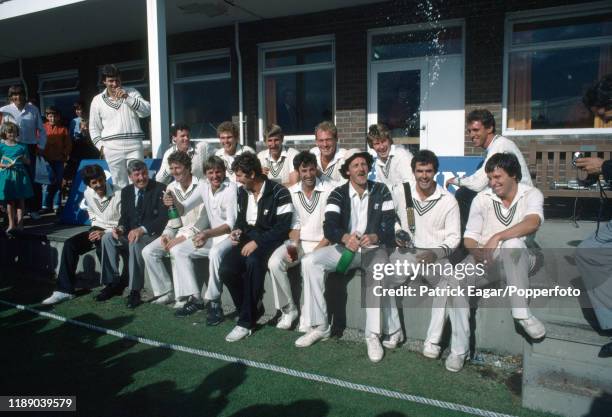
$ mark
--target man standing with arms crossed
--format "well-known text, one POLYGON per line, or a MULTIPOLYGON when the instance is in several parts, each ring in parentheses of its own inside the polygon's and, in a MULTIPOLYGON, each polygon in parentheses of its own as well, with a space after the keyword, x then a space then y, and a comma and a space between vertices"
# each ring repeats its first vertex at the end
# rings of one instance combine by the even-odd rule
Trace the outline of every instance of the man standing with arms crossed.
POLYGON ((121 84, 121 75, 119 69, 113 65, 104 65, 101 76, 105 90, 93 98, 90 108, 89 120, 90 124, 89 129, 92 140, 98 149, 104 153, 104 157, 108 164, 114 184, 119 188, 125 187, 128 183, 127 163, 132 160, 144 160, 144 148, 142 142, 145 138, 139 119, 150 116, 150 105, 135 88, 123 88, 121 84))

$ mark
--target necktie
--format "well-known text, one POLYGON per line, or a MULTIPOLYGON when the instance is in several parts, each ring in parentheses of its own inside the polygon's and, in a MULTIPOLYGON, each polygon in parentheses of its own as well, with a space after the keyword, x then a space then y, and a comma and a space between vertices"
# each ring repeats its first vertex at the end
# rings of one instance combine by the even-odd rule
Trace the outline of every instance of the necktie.
POLYGON ((136 210, 140 216, 142 214, 143 202, 144 190, 140 189, 139 189, 137 193, 136 208, 136 210))

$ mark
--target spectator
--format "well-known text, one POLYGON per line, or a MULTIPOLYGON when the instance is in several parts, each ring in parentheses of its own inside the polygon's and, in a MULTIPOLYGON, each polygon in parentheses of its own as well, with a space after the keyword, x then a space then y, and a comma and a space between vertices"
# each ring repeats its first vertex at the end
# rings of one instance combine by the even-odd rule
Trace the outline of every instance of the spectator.
POLYGON ((47 121, 44 126, 47 137, 47 144, 43 152, 43 156, 50 165, 52 174, 51 183, 43 185, 43 197, 41 214, 45 214, 54 210, 58 215, 60 210, 62 193, 61 194, 64 172, 64 165, 70 155, 72 147, 72 142, 69 136, 67 128, 61 125, 59 112, 56 107, 50 106, 45 111, 47 121))

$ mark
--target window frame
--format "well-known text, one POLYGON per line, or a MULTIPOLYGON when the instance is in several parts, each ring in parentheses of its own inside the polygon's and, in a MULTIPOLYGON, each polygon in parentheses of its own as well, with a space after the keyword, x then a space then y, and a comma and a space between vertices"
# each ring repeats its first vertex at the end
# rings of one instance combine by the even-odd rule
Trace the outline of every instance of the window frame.
MULTIPOLYGON (((210 50, 179 54, 169 56, 169 74, 171 123, 175 123, 176 111, 174 94, 175 90, 175 84, 185 84, 193 82, 229 80, 231 81, 232 77, 232 60, 230 48, 222 48, 220 49, 210 50), (220 58, 229 57, 229 67, 228 72, 224 73, 211 74, 198 76, 182 77, 177 80, 176 76, 177 70, 177 65, 183 63, 220 58)), ((192 142, 218 143, 218 137, 212 137, 210 138, 192 138, 192 142)))
POLYGON ((507 136, 533 136, 554 135, 558 136, 577 135, 598 135, 612 133, 612 128, 583 128, 514 130, 508 128, 508 107, 510 60, 510 55, 515 52, 526 52, 574 48, 584 46, 598 46, 612 43, 612 36, 599 36, 588 38, 569 40, 527 43, 516 46, 512 46, 512 31, 514 24, 541 22, 566 18, 587 16, 605 12, 612 12, 612 6, 605 2, 595 2, 577 5, 546 8, 510 13, 506 15, 504 30, 503 81, 502 112, 502 135, 507 136))
MULTIPOLYGON (((258 129, 259 135, 257 141, 263 143, 263 138, 265 126, 265 93, 264 82, 265 76, 270 75, 286 74, 332 69, 332 105, 334 117, 334 124, 336 121, 336 52, 335 37, 332 33, 331 35, 325 35, 299 38, 281 41, 260 43, 257 45, 258 49, 258 129), (265 69, 265 56, 267 52, 283 51, 308 47, 324 46, 325 45, 331 46, 331 63, 323 63, 286 66, 273 69, 265 69)), ((294 135, 285 135, 285 142, 302 143, 300 142, 315 141, 314 128, 316 126, 312 126, 313 130, 312 134, 294 135)))
MULTIPOLYGON (((42 74, 38 75, 38 87, 37 91, 39 99, 39 109, 42 116, 44 117, 44 113, 46 108, 45 100, 50 98, 70 96, 76 93, 77 97, 76 101, 78 101, 80 97, 80 92, 79 88, 80 80, 78 70, 74 69, 75 70, 68 70, 42 74), (51 90, 42 90, 43 82, 64 79, 69 79, 71 78, 76 78, 76 84, 71 88, 51 90)), ((70 120, 70 115, 62 115, 65 120, 70 120)))

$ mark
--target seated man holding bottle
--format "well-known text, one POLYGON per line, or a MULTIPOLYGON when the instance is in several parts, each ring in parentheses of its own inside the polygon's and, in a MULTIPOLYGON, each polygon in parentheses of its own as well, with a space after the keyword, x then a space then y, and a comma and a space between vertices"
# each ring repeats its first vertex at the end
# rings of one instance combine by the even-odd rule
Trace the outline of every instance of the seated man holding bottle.
MULTIPOLYGON (((179 216, 176 209, 169 208, 168 212, 169 220, 161 236, 156 239, 145 247, 142 253, 153 293, 156 298, 153 302, 159 304, 167 304, 175 300, 172 282, 177 280, 178 276, 175 266, 175 262, 172 262, 172 278, 164 264, 163 259, 170 256, 172 248, 192 238, 196 233, 195 224, 199 217, 202 210, 201 203, 197 208, 179 216)), ((183 201, 193 194, 200 181, 191 172, 191 166, 192 162, 189 154, 183 151, 175 151, 168 156, 167 161, 169 171, 174 179, 167 187, 166 192, 171 192, 178 201, 183 201)))
MULTIPOLYGON (((346 152, 340 170, 342 177, 349 181, 332 191, 327 201, 323 228, 325 237, 332 244, 316 251, 302 261, 302 267, 304 283, 304 325, 309 327, 307 333, 296 340, 295 345, 299 347, 308 347, 320 340, 327 340, 330 336, 331 330, 328 321, 327 308, 324 294, 326 273, 336 271, 342 272, 361 266, 361 249, 375 247, 394 247, 394 231, 395 213, 391 194, 386 185, 367 180, 373 161, 372 156, 367 152, 355 148, 346 152)), ((381 307, 366 308, 366 338, 368 354, 371 361, 378 362, 383 358, 383 351, 380 341, 383 329, 381 307)), ((366 270, 366 279, 369 283, 371 271, 366 270)))

